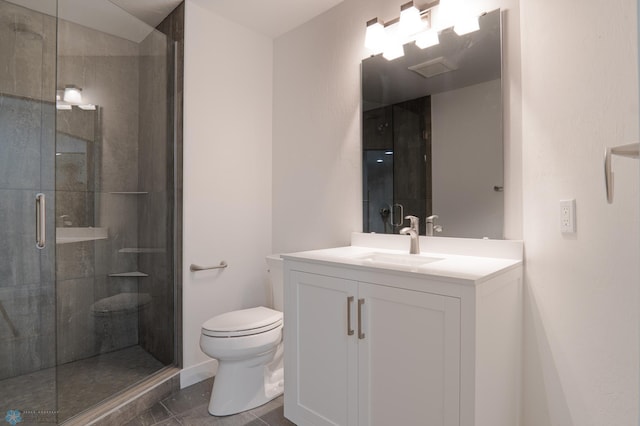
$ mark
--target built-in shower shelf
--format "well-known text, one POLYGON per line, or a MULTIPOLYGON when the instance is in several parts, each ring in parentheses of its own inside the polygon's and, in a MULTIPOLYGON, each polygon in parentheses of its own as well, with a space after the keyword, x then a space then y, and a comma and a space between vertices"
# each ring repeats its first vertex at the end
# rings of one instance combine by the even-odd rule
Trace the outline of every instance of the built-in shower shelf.
POLYGON ((162 253, 166 252, 164 248, 123 248, 118 251, 120 253, 162 253))
POLYGON ((128 195, 145 195, 149 193, 140 191, 139 192, 133 191, 135 192, 108 192, 109 194, 128 195))
POLYGON ((145 273, 137 271, 133 271, 135 272, 130 272, 118 273, 108 274, 109 277, 148 277, 149 275, 145 273))
POLYGON ((104 227, 56 227, 56 244, 61 244, 92 241, 99 240, 103 240, 108 238, 108 228, 104 227))

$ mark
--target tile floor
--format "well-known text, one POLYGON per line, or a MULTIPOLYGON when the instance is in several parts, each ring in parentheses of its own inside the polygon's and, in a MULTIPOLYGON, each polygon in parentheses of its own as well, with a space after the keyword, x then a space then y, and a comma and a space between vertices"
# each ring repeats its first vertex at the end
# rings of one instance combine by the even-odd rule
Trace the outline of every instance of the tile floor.
POLYGON ((4 419, 4 413, 10 410, 19 410, 24 412, 24 424, 36 423, 51 424, 50 418, 56 418, 59 423, 75 415, 123 389, 143 379, 163 367, 161 363, 139 346, 133 346, 121 350, 78 361, 20 376, 0 381, 0 421, 4 419), (45 412, 58 413, 42 415, 38 418, 32 419, 31 411, 40 413, 45 412), (43 416, 48 421, 43 421, 43 416))
POLYGON ((220 417, 211 416, 207 410, 212 388, 213 379, 209 379, 186 388, 156 404, 151 408, 126 424, 126 426, 174 426, 178 425, 195 426, 203 425, 220 426, 296 426, 283 417, 283 397, 278 398, 258 408, 232 416, 220 417))

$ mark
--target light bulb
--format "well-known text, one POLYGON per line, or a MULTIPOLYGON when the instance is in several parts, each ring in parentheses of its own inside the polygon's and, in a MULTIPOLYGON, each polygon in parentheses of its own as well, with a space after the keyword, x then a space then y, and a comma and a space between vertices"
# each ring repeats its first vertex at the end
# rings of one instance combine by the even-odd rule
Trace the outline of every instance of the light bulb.
POLYGON ((421 49, 423 49, 439 44, 439 39, 438 34, 436 30, 429 30, 420 34, 416 37, 415 44, 421 49))
POLYGON ((455 33, 460 36, 476 31, 480 29, 479 25, 479 21, 477 16, 464 16, 455 24, 454 29, 455 33))
POLYGON ((409 2, 402 6, 401 11, 399 23, 399 31, 400 35, 405 37, 410 36, 419 32, 424 29, 425 25, 422 20, 420 15, 420 11, 413 5, 413 2, 409 2))
POLYGON ((73 104, 78 104, 82 103, 82 96, 81 91, 83 90, 74 86, 65 86, 63 98, 64 101, 73 104))
POLYGON ((375 54, 381 53, 383 51, 386 41, 386 36, 384 27, 377 18, 376 18, 367 22, 367 28, 365 38, 365 47, 371 50, 375 54))
POLYGON ((404 49, 402 44, 398 42, 392 42, 387 44, 383 53, 384 58, 390 61, 400 57, 404 56, 404 49))

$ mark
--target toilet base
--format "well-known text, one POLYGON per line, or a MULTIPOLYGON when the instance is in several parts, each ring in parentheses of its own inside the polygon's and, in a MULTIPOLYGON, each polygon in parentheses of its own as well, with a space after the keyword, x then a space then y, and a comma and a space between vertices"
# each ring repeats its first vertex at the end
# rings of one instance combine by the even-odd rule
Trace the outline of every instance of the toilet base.
POLYGON ((284 389, 283 372, 283 346, 282 341, 275 349, 252 359, 239 361, 220 361, 217 373, 214 380, 211 399, 208 408, 210 414, 216 416, 228 416, 252 409, 264 404, 282 395, 284 389))

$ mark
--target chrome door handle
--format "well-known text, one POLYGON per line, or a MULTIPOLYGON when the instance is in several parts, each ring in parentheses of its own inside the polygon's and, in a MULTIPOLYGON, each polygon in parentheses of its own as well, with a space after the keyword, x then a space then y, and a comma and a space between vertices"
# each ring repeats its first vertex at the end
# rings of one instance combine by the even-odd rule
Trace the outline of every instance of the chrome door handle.
POLYGON ((358 318, 358 337, 359 339, 363 339, 365 338, 365 334, 362 330, 362 306, 365 302, 364 299, 358 299, 358 310, 357 314, 358 318))
POLYGON ((348 296, 347 299, 347 335, 350 336, 354 334, 354 330, 352 329, 351 320, 351 305, 354 300, 354 296, 348 296))
POLYGON ((45 194, 39 192, 36 196, 36 247, 39 249, 44 249, 46 244, 46 211, 45 194))

